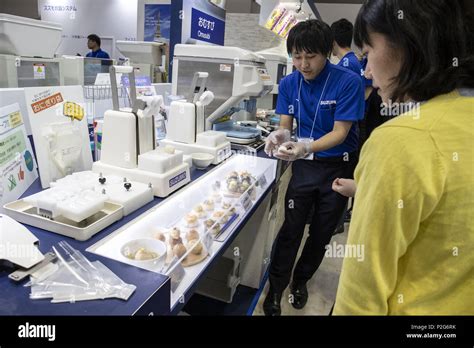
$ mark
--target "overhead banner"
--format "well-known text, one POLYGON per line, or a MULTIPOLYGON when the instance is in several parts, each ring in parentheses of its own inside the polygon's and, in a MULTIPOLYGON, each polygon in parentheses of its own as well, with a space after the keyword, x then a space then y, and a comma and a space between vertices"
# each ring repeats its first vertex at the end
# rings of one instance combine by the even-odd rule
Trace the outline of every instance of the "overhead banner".
POLYGON ((21 196, 38 177, 37 169, 34 156, 30 142, 27 135, 19 104, 14 104, 0 108, 0 213, 3 213, 3 205, 16 200, 21 196))

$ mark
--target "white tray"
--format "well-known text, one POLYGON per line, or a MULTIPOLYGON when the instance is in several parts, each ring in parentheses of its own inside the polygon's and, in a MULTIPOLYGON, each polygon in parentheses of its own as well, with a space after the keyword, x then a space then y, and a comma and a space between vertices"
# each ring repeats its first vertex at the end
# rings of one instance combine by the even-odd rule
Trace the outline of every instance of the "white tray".
POLYGON ((107 202, 105 203, 104 207, 100 212, 85 220, 79 223, 74 222, 60 217, 56 220, 51 220, 41 216, 37 215, 37 208, 21 200, 4 205, 6 215, 7 215, 19 222, 69 237, 73 238, 79 241, 85 241, 89 239, 97 233, 119 220, 123 217, 123 206, 107 202))

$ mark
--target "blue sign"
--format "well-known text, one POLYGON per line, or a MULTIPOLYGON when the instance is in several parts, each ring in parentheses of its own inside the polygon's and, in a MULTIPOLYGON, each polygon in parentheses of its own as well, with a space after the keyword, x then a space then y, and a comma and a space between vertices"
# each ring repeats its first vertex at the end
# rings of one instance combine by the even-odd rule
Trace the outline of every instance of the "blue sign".
POLYGON ((198 40, 207 42, 219 45, 224 45, 225 30, 225 21, 217 18, 193 8, 192 11, 191 34, 191 38, 198 40))
MULTIPOLYGON (((135 79, 135 83, 137 87, 151 86, 151 78, 148 76, 136 76, 135 79)), ((127 76, 122 76, 122 85, 126 87, 126 88, 130 87, 129 77, 127 76)))

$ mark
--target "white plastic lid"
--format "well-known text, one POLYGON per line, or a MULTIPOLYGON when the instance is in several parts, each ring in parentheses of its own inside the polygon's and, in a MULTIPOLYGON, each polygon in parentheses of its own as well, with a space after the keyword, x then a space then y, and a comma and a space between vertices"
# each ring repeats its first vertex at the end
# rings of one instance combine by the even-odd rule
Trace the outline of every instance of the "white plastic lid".
POLYGON ((0 13, 0 22, 10 22, 14 23, 27 25, 47 28, 49 29, 62 31, 63 30, 62 25, 58 23, 40 20, 37 20, 25 17, 17 16, 8 14, 0 13))

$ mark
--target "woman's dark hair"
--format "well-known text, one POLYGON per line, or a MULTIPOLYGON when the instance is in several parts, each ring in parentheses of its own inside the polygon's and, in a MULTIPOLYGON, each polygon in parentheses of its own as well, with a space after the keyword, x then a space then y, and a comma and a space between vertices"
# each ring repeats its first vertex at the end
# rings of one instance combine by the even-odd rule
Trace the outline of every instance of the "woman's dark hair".
POLYGON ((101 40, 99 36, 95 34, 91 34, 88 36, 88 40, 90 40, 96 42, 99 47, 101 46, 101 40))
POLYGON ((344 18, 332 23, 331 28, 334 38, 334 40, 340 47, 345 48, 351 47, 352 43, 353 35, 353 24, 349 21, 344 18))
POLYGON ((464 19, 460 4, 462 0, 367 0, 363 5, 356 20, 354 31, 355 44, 361 48, 364 44, 371 45, 369 33, 376 33, 383 34, 394 49, 399 52, 402 60, 400 73, 392 81, 394 88, 391 96, 392 100, 400 100, 409 97, 417 101, 427 100, 461 87, 474 87, 474 61, 472 55, 468 53, 467 41, 471 39, 466 33, 467 23, 464 19))
POLYGON ((324 22, 317 20, 308 20, 299 23, 292 28, 287 39, 287 52, 291 55, 293 51, 311 53, 321 54, 327 57, 331 53, 333 44, 333 36, 330 27, 324 22))

